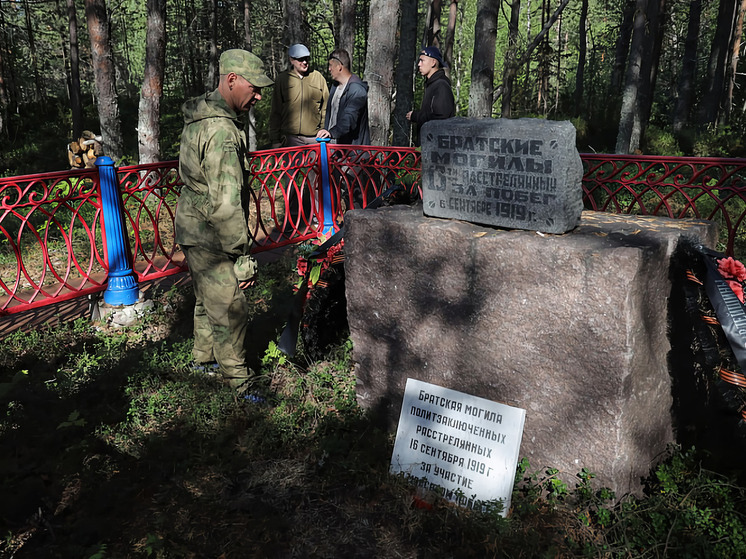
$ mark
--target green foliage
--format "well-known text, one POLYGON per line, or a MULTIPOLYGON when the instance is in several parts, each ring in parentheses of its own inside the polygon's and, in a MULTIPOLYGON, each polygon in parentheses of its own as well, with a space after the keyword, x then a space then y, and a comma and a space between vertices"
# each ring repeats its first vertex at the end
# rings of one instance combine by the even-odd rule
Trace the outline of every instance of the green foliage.
POLYGON ((69 415, 66 421, 61 422, 57 427, 57 429, 62 429, 62 428, 78 426, 81 427, 86 425, 86 420, 80 416, 80 412, 77 410, 73 410, 69 415))
POLYGON ((694 142, 692 155, 700 157, 743 157, 746 153, 746 148, 744 148, 743 127, 724 126, 720 127, 709 126, 706 130, 699 135, 694 142))
POLYGON ((672 132, 661 129, 655 126, 649 126, 645 133, 645 143, 643 153, 650 155, 675 156, 680 156, 684 154, 679 148, 677 139, 672 132))
POLYGON ((282 352, 274 341, 270 341, 267 349, 261 361, 262 366, 266 367, 270 366, 275 367, 281 367, 288 363, 286 355, 282 352))
POLYGON ((597 557, 600 552, 616 558, 632 553, 637 557, 726 558, 743 557, 746 552, 746 526, 743 521, 746 508, 746 490, 724 476, 704 470, 694 449, 684 450, 678 447, 672 447, 667 458, 654 469, 644 483, 644 497, 628 496, 611 508, 607 503, 614 498, 612 493, 593 492, 589 489, 586 469, 580 474, 581 480, 577 490, 580 520, 595 532, 596 537, 572 542, 586 557, 597 557))

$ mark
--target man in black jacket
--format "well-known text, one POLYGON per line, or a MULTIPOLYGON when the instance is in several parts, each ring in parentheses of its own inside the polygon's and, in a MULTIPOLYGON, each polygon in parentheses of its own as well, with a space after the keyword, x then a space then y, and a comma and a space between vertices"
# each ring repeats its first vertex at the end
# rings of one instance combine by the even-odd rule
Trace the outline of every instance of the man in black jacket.
POLYGON ((444 70, 447 66, 442 57, 440 50, 436 47, 430 46, 422 50, 419 56, 418 67, 419 72, 425 79, 425 88, 420 110, 407 112, 406 119, 416 124, 416 136, 415 145, 419 145, 419 131, 424 123, 433 120, 446 119, 455 116, 455 102, 451 87, 451 83, 444 70))

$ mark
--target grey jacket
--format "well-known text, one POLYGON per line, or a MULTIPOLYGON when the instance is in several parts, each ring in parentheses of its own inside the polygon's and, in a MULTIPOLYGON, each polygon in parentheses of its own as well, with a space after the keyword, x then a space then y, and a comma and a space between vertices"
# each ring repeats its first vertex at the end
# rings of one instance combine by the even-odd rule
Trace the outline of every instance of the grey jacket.
POLYGON ((353 73, 341 95, 336 123, 332 129, 328 128, 330 117, 332 100, 338 86, 335 84, 330 91, 327 106, 325 121, 325 127, 330 133, 332 138, 340 144, 361 145, 370 145, 370 135, 368 123, 368 116, 367 99, 368 85, 353 73))

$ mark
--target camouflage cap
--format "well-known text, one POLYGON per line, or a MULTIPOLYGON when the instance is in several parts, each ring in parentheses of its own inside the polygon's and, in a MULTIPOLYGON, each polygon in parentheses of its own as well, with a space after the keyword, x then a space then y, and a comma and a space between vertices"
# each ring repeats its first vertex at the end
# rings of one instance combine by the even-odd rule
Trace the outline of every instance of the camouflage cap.
POLYGON ((247 51, 240 49, 232 49, 222 52, 219 63, 219 71, 221 75, 227 74, 232 72, 246 79, 248 82, 257 87, 265 87, 273 85, 274 81, 265 74, 264 65, 261 59, 255 55, 247 51))

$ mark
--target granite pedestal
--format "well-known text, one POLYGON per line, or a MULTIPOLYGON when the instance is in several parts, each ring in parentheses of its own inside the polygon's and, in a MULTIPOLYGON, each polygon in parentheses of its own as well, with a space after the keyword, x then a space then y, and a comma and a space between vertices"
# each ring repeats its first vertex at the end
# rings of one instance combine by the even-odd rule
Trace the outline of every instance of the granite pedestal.
POLYGON ((555 467, 568 482, 584 467, 597 475, 599 484, 615 490, 618 496, 640 490, 640 480, 673 438, 671 378, 667 365, 667 301, 672 287, 668 278, 671 256, 678 241, 685 235, 713 247, 718 233, 715 225, 706 221, 627 216, 583 211, 579 227, 561 235, 483 227, 465 222, 424 217, 421 207, 396 206, 373 211, 348 212, 345 244, 346 295, 359 402, 394 431, 398 418, 406 379, 410 377, 527 410, 520 455, 529 458, 532 468, 555 467))

